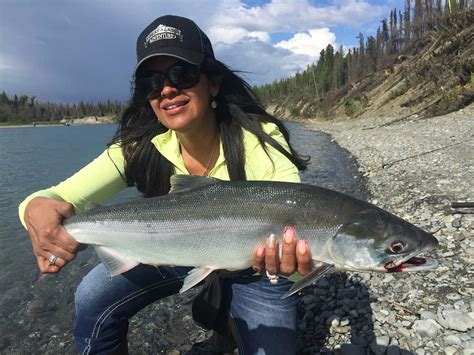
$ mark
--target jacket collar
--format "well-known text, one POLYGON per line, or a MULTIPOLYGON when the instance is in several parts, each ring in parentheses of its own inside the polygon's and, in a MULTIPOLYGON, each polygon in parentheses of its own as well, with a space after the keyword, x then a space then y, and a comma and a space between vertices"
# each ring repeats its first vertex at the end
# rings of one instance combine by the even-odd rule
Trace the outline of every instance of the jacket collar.
MULTIPOLYGON (((174 165, 175 169, 175 173, 180 174, 189 174, 189 173, 184 163, 180 150, 180 143, 175 131, 169 130, 165 132, 154 137, 151 141, 159 152, 168 160, 174 165)), ((225 160, 223 151, 222 142, 220 142, 220 146, 219 148, 220 152, 219 157, 214 167, 210 172, 209 176, 213 176, 213 171, 218 170, 221 165, 225 163, 225 160)))

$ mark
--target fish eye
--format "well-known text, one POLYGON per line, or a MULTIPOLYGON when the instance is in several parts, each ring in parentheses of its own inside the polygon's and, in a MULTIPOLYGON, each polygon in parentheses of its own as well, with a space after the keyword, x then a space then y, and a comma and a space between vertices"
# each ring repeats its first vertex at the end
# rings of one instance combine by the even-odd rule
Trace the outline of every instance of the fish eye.
POLYGON ((396 254, 400 253, 404 250, 405 246, 403 242, 399 241, 398 241, 391 244, 390 247, 391 252, 396 253, 396 254))

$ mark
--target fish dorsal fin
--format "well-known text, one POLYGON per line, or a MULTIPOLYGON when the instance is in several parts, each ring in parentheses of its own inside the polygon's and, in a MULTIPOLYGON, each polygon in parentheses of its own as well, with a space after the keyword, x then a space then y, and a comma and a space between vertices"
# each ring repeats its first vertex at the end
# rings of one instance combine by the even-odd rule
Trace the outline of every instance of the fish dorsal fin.
POLYGON ((171 186, 170 193, 174 193, 181 192, 201 187, 212 185, 221 180, 204 176, 197 176, 181 174, 171 175, 170 182, 171 186))

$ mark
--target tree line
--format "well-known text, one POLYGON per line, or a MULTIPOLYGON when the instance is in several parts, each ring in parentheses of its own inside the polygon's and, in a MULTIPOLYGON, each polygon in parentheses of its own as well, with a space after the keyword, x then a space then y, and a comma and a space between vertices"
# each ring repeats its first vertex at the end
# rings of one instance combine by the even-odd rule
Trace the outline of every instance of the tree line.
POLYGON ((410 51, 416 50, 431 33, 442 30, 450 24, 450 18, 464 12, 473 11, 472 6, 468 0, 446 0, 443 4, 442 0, 405 0, 404 11, 395 9, 391 10, 389 18, 383 18, 375 36, 365 36, 361 32, 357 37, 359 45, 345 52, 341 45, 337 50, 330 44, 321 51, 318 62, 310 65, 302 72, 286 79, 277 80, 272 83, 255 88, 256 92, 264 103, 269 103, 280 97, 312 95, 310 96, 321 97, 329 92, 343 89, 347 84, 355 82, 369 74, 388 68, 393 65, 399 56, 410 51))
POLYGON ((19 123, 40 122, 50 122, 59 121, 63 119, 67 119, 80 118, 90 116, 101 116, 110 115, 119 116, 125 107, 125 103, 117 101, 112 101, 92 103, 80 101, 78 104, 64 104, 48 102, 39 102, 35 96, 21 95, 17 95, 9 96, 4 90, 0 95, 0 123, 13 122, 19 123))

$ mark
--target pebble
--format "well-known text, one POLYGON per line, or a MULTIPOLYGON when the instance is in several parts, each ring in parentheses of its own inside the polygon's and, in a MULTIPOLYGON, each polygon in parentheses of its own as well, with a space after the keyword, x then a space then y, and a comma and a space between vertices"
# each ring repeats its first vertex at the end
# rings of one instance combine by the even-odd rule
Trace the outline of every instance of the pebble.
POLYGON ((349 313, 349 315, 353 318, 358 318, 359 316, 359 312, 358 314, 357 310, 351 310, 349 313))
POLYGON ((422 301, 424 304, 431 305, 435 305, 439 303, 438 299, 434 297, 430 296, 425 296, 427 297, 423 297, 422 301))
POLYGON ((420 311, 420 315, 421 319, 427 319, 436 320, 436 314, 432 312, 428 311, 420 311))
POLYGON ((441 328, 439 324, 434 321, 434 320, 429 319, 427 320, 419 320, 415 321, 412 328, 415 332, 416 334, 422 338, 434 338, 438 333, 440 329, 441 328))
POLYGON ((461 218, 455 218, 451 223, 452 227, 456 228, 460 228, 462 224, 461 222, 461 218))
POLYGON ((462 297, 459 294, 455 293, 450 293, 446 295, 446 297, 447 299, 452 301, 457 300, 458 300, 462 297))
POLYGON ((401 354, 400 349, 398 346, 389 346, 387 350, 386 355, 399 355, 401 354))
POLYGON ((342 344, 340 348, 341 352, 340 354, 343 355, 366 355, 366 351, 365 351, 364 347, 353 344, 342 344))
POLYGON ((405 328, 400 328, 396 331, 404 337, 407 338, 411 337, 409 336, 411 335, 409 330, 405 328))
POLYGON ((444 350, 445 355, 455 355, 457 352, 457 348, 452 346, 447 346, 449 347, 445 347, 444 350))
POLYGON ((349 319, 345 318, 346 319, 341 320, 340 324, 341 326, 345 326, 349 325, 350 322, 349 319))
MULTIPOLYGON (((346 123, 343 130, 331 122, 317 126, 331 134, 336 141, 355 156, 364 171, 371 201, 377 200, 379 206, 404 218, 422 228, 435 234, 440 244, 437 250, 425 255, 438 259, 439 265, 436 270, 418 273, 382 274, 367 273, 350 275, 357 276, 357 281, 368 286, 359 288, 347 277, 343 283, 345 291, 334 289, 338 302, 332 313, 340 317, 339 328, 348 319, 353 344, 364 347, 367 353, 379 351, 378 346, 385 346, 388 355, 409 354, 463 354, 474 345, 474 319, 468 312, 474 312, 473 293, 467 289, 472 278, 469 268, 474 262, 474 240, 471 233, 474 228, 474 216, 470 214, 449 213, 449 202, 457 200, 470 200, 474 176, 474 160, 465 153, 474 149, 474 142, 470 141, 448 149, 441 148, 453 143, 454 137, 461 139, 461 132, 474 131, 474 108, 472 104, 461 118, 458 113, 378 128, 376 122, 387 122, 388 118, 373 118, 369 126, 377 128, 369 130, 362 129, 368 124, 361 120, 346 123), (363 305, 362 301, 374 295, 380 298, 363 305), (400 161, 387 168, 379 169, 383 163, 400 161), (369 339, 368 334, 374 334, 374 338, 366 344, 363 339, 369 339), (418 155, 431 149, 438 149, 433 153, 418 155), (360 289, 368 291, 369 296, 363 296, 360 289), (356 303, 350 305, 346 298, 356 303)), ((336 338, 333 348, 339 343, 336 338)), ((328 278, 329 284, 336 285, 328 278)))
POLYGON ((458 345, 458 346, 462 344, 462 341, 458 336, 454 335, 447 335, 449 336, 445 337, 444 342, 449 345, 458 345))
POLYGON ((474 319, 468 315, 455 310, 446 310, 437 315, 437 319, 440 324, 444 327, 448 329, 457 330, 463 332, 472 329, 474 326, 474 319))

